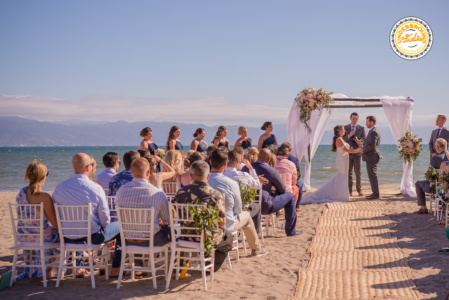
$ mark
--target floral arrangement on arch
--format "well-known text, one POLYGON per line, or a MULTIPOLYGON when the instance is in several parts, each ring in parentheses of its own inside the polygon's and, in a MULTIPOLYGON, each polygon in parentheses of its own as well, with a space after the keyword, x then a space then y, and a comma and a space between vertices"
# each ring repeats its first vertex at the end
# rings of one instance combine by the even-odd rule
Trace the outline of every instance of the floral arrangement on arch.
POLYGON ((309 87, 300 92, 295 99, 300 109, 300 121, 305 124, 307 131, 311 134, 311 129, 307 123, 310 120, 312 112, 317 109, 320 111, 324 108, 330 109, 329 105, 335 101, 331 96, 334 92, 327 92, 322 89, 323 88, 317 89, 309 87))
POLYGON ((398 148, 400 153, 400 155, 404 162, 411 164, 411 163, 416 161, 416 160, 419 156, 422 149, 422 138, 418 138, 415 134, 413 137, 409 131, 405 132, 405 136, 398 140, 399 144, 398 148))

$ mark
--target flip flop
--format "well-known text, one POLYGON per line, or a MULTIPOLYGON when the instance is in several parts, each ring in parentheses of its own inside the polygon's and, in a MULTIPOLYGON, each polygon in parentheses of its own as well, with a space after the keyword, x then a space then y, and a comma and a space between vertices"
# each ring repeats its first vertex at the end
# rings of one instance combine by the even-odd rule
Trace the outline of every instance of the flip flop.
MULTIPOLYGON (((123 276, 129 276, 131 273, 127 271, 124 271, 123 274, 123 276)), ((120 276, 118 275, 114 276, 109 276, 109 278, 117 278, 120 276)))
POLYGON ((141 279, 149 274, 147 272, 143 272, 139 275, 135 274, 135 278, 137 279, 141 279))

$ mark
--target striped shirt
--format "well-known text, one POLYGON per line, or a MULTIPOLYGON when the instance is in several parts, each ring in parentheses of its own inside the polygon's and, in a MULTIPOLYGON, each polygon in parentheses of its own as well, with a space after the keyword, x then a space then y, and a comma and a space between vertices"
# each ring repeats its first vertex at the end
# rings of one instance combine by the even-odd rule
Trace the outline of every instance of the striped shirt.
MULTIPOLYGON (((129 208, 150 208, 154 207, 154 233, 156 233, 160 230, 159 223, 159 219, 162 219, 163 224, 170 224, 169 211, 169 205, 165 193, 156 188, 145 179, 141 178, 135 178, 130 182, 126 183, 119 188, 116 195, 115 202, 116 207, 129 208)), ((145 236, 135 236, 136 238, 145 236)))

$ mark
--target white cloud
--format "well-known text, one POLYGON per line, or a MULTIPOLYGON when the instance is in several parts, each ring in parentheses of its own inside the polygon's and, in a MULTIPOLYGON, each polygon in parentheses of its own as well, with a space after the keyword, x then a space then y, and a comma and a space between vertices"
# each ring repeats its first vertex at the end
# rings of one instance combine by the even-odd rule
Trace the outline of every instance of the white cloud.
MULTIPOLYGON (((273 105, 265 105, 249 104, 241 105, 233 104, 224 98, 214 97, 195 99, 185 97, 163 98, 127 98, 97 95, 81 99, 66 99, 25 95, 10 95, 0 94, 0 115, 9 116, 16 116, 44 121, 58 121, 70 119, 79 119, 89 121, 115 121, 122 120, 130 122, 141 121, 176 121, 186 123, 201 123, 210 126, 220 124, 229 125, 244 124, 248 126, 258 126, 265 121, 269 120, 275 123, 286 124, 291 105, 288 101, 273 101, 273 105)), ((367 115, 376 115, 378 127, 388 127, 388 123, 382 108, 367 109, 362 107, 357 109, 335 109, 328 126, 329 129, 338 124, 349 124, 349 116, 354 110, 360 114, 360 123, 363 124, 367 115)), ((413 126, 431 126, 435 125, 436 111, 435 115, 413 115, 413 126)))

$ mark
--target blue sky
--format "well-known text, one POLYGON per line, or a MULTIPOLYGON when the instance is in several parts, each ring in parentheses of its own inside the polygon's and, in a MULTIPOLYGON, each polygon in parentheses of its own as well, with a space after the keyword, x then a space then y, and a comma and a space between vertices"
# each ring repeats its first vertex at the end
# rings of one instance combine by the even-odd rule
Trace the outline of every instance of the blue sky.
MULTIPOLYGON (((268 119, 284 124, 296 94, 305 87, 311 86, 352 96, 412 96, 415 100, 414 119, 415 125, 433 125, 436 114, 446 112, 449 59, 449 28, 446 15, 449 10, 449 1, 160 1, 0 1, 0 114, 21 116, 41 120, 57 120, 70 119, 139 121, 143 120, 197 122, 213 125, 224 124, 258 124, 268 119), (418 61, 407 61, 400 58, 391 50, 388 39, 390 30, 396 21, 407 16, 419 16, 430 25, 434 34, 434 44, 428 55, 418 61)), ((347 118, 348 110, 342 110, 334 115, 331 124, 347 118)))

